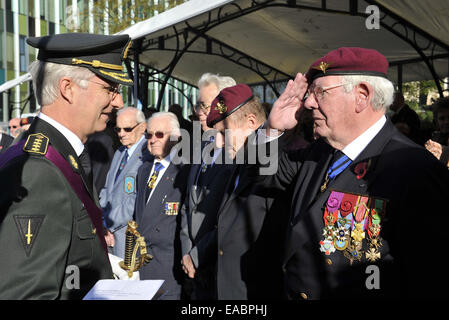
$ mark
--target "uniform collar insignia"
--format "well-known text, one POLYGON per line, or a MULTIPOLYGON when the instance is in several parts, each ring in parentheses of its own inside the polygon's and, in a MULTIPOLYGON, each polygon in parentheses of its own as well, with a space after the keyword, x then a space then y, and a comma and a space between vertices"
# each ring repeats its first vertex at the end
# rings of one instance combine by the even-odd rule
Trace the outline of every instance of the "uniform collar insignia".
POLYGON ((68 156, 70 163, 75 170, 78 170, 79 168, 79 166, 73 155, 70 155, 68 156))
POLYGON ((44 155, 47 153, 49 141, 49 138, 44 135, 41 133, 37 133, 35 134, 31 134, 29 135, 25 144, 23 148, 23 151, 30 153, 32 153, 44 155))

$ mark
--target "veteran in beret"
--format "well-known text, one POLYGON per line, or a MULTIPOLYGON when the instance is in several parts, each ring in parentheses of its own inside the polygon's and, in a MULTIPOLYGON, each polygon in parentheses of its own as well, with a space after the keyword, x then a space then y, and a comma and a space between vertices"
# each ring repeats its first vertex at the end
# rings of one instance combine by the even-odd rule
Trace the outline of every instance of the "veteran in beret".
MULTIPOLYGON (((217 130, 224 139, 216 140, 217 147, 222 147, 226 155, 225 162, 230 164, 227 182, 217 213, 216 242, 216 299, 221 300, 275 299, 280 296, 281 280, 276 256, 280 249, 280 235, 276 227, 280 219, 268 223, 271 214, 270 210, 277 195, 276 193, 259 193, 254 183, 254 177, 250 176, 246 165, 249 154, 248 141, 254 140, 254 133, 266 120, 265 111, 258 98, 254 96, 250 87, 245 84, 238 84, 221 90, 217 97, 212 101, 210 113, 207 118, 207 125, 217 130), (270 258, 265 255, 269 252, 270 258)), ((278 219, 283 214, 277 214, 278 219)))
POLYGON ((84 145, 89 135, 104 130, 112 110, 123 108, 120 85, 133 85, 122 65, 131 43, 128 35, 112 36, 76 33, 27 38, 27 44, 39 49, 37 60, 32 63, 29 70, 33 78, 34 91, 41 106, 41 110, 22 139, 0 157, 0 255, 2 259, 0 266, 0 299, 81 299, 98 280, 113 277, 108 257, 98 199, 94 188, 89 156, 84 145))
POLYGON ((282 261, 286 296, 290 299, 339 299, 353 303, 357 299, 418 298, 447 298, 448 279, 445 270, 445 265, 436 258, 442 254, 441 245, 446 240, 446 229, 440 225, 445 219, 449 195, 448 170, 424 149, 400 133, 384 114, 393 100, 394 86, 387 77, 388 61, 381 53, 372 49, 344 47, 332 51, 312 64, 305 75, 298 74, 294 80, 290 80, 285 90, 273 107, 266 125, 266 129, 288 130, 294 126, 303 109, 312 110, 316 133, 321 137, 305 149, 292 154, 281 154, 278 173, 267 180, 270 187, 286 188, 292 185, 294 192, 282 261))

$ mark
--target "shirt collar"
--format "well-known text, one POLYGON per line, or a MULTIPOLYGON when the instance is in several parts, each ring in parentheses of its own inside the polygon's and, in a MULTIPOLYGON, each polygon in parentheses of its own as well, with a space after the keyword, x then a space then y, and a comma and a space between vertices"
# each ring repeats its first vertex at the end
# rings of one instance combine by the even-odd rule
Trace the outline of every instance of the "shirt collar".
POLYGON ((84 145, 77 135, 61 124, 47 115, 46 115, 41 112, 36 116, 48 123, 61 133, 69 142, 75 151, 78 157, 82 153, 84 149, 84 145))
POLYGON ((345 155, 349 157, 353 162, 359 155, 374 138, 380 131, 386 122, 386 118, 384 114, 380 119, 364 132, 358 137, 345 147, 342 151, 345 155))
POLYGON ((144 139, 145 139, 143 134, 140 139, 133 145, 129 148, 128 149, 128 157, 132 157, 131 156, 143 140, 144 139))

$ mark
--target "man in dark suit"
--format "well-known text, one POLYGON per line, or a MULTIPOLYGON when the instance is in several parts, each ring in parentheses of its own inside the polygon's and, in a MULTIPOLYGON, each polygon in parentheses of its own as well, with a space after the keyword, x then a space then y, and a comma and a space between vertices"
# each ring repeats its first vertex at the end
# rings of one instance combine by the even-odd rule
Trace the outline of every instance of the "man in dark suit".
POLYGON ((4 152, 11 144, 13 142, 14 138, 4 133, 0 132, 0 153, 4 152))
POLYGON ((123 101, 119 91, 119 85, 133 85, 121 64, 130 43, 129 35, 115 36, 71 33, 27 39, 30 45, 39 49, 38 60, 30 66, 34 88, 41 110, 22 139, 0 156, 0 249, 0 254, 3 258, 0 267, 0 299, 81 299, 98 280, 112 278, 112 271, 108 258, 98 199, 94 189, 90 163, 85 146, 88 136, 97 131, 104 130, 111 110, 123 108, 123 101))
POLYGON ((169 112, 156 112, 148 119, 146 135, 148 142, 147 146, 151 157, 144 161, 137 174, 137 190, 135 210, 136 220, 140 234, 145 237, 148 253, 153 256, 152 261, 144 266, 139 271, 141 280, 152 279, 163 279, 164 283, 161 288, 164 292, 161 299, 168 300, 179 300, 181 296, 181 287, 183 276, 180 263, 181 253, 179 234, 181 216, 178 215, 185 193, 185 188, 189 166, 178 164, 176 144, 180 135, 179 123, 175 115, 169 112))
POLYGON ((200 121, 194 121, 193 135, 191 140, 192 152, 192 164, 188 179, 186 198, 182 209, 182 224, 180 236, 183 256, 182 262, 184 270, 190 279, 185 282, 186 295, 190 295, 192 299, 201 300, 207 300, 216 299, 215 278, 217 211, 224 193, 224 189, 232 175, 230 171, 232 164, 224 165, 222 148, 216 148, 214 141, 216 131, 207 126, 206 120, 211 108, 211 103, 221 90, 236 84, 235 80, 227 76, 221 76, 210 73, 204 73, 198 81, 199 90, 197 104, 194 111, 200 121), (201 124, 202 138, 207 141, 195 141, 199 122, 201 124), (202 159, 197 160, 195 156, 197 147, 201 147, 202 159), (189 284, 194 288, 188 289, 189 284))
MULTIPOLYGON (((244 163, 250 156, 247 142, 255 131, 263 124, 266 119, 265 111, 257 98, 253 96, 252 90, 244 84, 237 85, 223 89, 213 101, 211 105, 211 111, 207 118, 207 125, 217 130, 224 139, 221 141, 225 155, 225 162, 234 164, 230 167, 226 186, 222 195, 222 200, 217 208, 217 223, 216 232, 217 242, 215 255, 216 263, 216 296, 218 300, 274 299, 278 298, 280 294, 280 264, 276 258, 280 250, 280 236, 279 229, 275 228, 273 223, 267 224, 269 220, 269 211, 277 194, 264 192, 254 186, 254 178, 249 176, 244 163)), ((276 222, 282 221, 281 217, 284 212, 276 212, 276 222)))
POLYGON ((438 243, 444 243, 447 232, 440 224, 445 220, 449 195, 448 170, 424 149, 403 136, 385 116, 386 108, 392 103, 394 86, 386 77, 388 66, 386 58, 375 50, 359 48, 339 48, 314 62, 305 76, 298 74, 294 81, 290 80, 284 92, 274 105, 267 123, 267 129, 287 130, 295 126, 302 107, 312 110, 316 133, 322 137, 304 150, 293 154, 281 154, 278 173, 265 181, 270 186, 283 188, 292 185, 294 192, 283 257, 283 267, 287 298, 293 299, 343 299, 350 302, 355 299, 400 298, 438 298, 447 297, 448 282, 444 264, 433 258, 442 254, 438 243), (419 241, 412 233, 419 228, 419 241))

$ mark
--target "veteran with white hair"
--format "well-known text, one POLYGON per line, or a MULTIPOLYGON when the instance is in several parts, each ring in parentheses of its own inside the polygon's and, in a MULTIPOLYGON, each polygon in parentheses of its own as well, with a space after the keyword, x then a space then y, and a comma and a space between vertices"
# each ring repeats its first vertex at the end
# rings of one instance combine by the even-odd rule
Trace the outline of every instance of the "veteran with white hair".
POLYGON ((137 171, 142 164, 147 142, 144 136, 146 128, 146 120, 143 112, 133 107, 127 107, 118 111, 115 130, 122 145, 115 153, 108 172, 104 188, 100 191, 100 202, 103 212, 103 217, 106 229, 107 229, 106 240, 112 254, 123 259, 125 248, 125 235, 127 224, 133 217, 136 195, 136 183, 137 171))
POLYGON ((145 239, 147 246, 147 252, 152 255, 153 259, 139 270, 140 280, 163 279, 164 283, 161 288, 164 292, 161 299, 168 300, 179 300, 181 296, 181 287, 183 275, 179 262, 181 258, 181 250, 179 236, 181 217, 179 213, 184 198, 189 165, 175 164, 173 160, 177 153, 177 144, 181 136, 179 123, 176 116, 170 112, 156 112, 147 121, 147 128, 145 134, 148 150, 151 156, 147 158, 139 169, 137 179, 137 194, 135 210, 135 218, 138 225, 138 231, 145 239))

